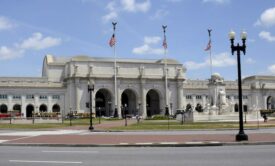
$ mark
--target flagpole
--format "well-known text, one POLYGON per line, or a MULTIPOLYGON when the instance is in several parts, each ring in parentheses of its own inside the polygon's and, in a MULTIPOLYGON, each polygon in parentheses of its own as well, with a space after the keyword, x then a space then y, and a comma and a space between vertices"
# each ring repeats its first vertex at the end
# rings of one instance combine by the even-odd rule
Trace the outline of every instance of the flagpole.
POLYGON ((165 105, 166 103, 165 110, 167 112, 164 112, 169 114, 168 99, 168 86, 167 71, 167 47, 166 36, 166 32, 167 24, 165 27, 163 24, 162 29, 163 27, 164 39, 163 43, 164 51, 164 61, 165 59, 164 63, 165 77, 165 105))
MULTIPOLYGON (((212 45, 211 45, 209 50, 210 62, 210 67, 211 77, 213 73, 212 68, 212 45)), ((208 29, 209 39, 210 44, 212 44, 211 41, 212 43, 211 37, 211 33, 212 29, 208 29)))
MULTIPOLYGON (((118 113, 117 110, 118 112, 117 107, 118 103, 117 98, 117 68, 116 53, 116 43, 115 43, 113 48, 114 62, 114 82, 115 86, 114 84, 115 94, 115 114, 118 113)), ((113 28, 113 34, 115 37, 115 31, 117 22, 112 22, 113 28)))

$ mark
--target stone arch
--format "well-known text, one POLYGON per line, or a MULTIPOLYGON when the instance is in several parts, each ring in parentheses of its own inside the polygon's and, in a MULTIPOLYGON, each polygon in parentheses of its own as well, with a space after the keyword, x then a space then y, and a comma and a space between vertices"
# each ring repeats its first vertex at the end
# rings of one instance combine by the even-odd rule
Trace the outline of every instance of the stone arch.
POLYGON ((15 113, 20 113, 21 115, 21 105, 19 104, 15 104, 13 107, 13 111, 17 112, 15 113))
POLYGON ((32 104, 28 104, 26 107, 26 117, 29 118, 27 117, 32 117, 32 115, 34 111, 34 106, 32 104))
POLYGON ((274 109, 275 107, 275 101, 274 97, 270 96, 268 96, 266 103, 266 108, 269 109, 274 109))
POLYGON ((47 112, 48 110, 46 105, 45 104, 41 104, 39 108, 39 112, 47 112))
POLYGON ((122 116, 127 115, 136 115, 137 113, 137 97, 138 99, 136 91, 132 89, 125 89, 121 95, 121 114, 122 116))
POLYGON ((52 112, 59 113, 60 113, 60 108, 59 104, 54 104, 52 108, 52 112))
POLYGON ((102 88, 97 91, 95 95, 95 104, 96 112, 96 116, 113 116, 114 112, 111 108, 111 103, 114 103, 114 101, 112 101, 112 95, 111 91, 105 88, 102 88))
POLYGON ((8 108, 6 104, 1 104, 0 109, 0 113, 8 113, 8 108))
POLYGON ((146 97, 146 106, 147 116, 150 117, 157 114, 161 114, 160 105, 160 93, 155 89, 151 89, 147 92, 146 97))

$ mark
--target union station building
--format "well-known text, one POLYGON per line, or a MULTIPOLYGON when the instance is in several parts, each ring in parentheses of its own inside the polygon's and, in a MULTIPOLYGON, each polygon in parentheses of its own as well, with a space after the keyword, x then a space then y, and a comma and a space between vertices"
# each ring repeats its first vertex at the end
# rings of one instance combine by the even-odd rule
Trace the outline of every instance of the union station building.
MULTIPOLYGON (((237 81, 226 81, 217 73, 213 74, 209 80, 189 80, 185 75, 186 69, 182 64, 175 60, 171 59, 148 60, 140 59, 116 59, 116 69, 114 68, 114 58, 99 58, 86 56, 62 57, 46 55, 43 62, 42 77, 0 77, 0 112, 5 113, 12 111, 18 111, 25 117, 31 117, 34 112, 56 112, 65 115, 72 111, 74 112, 83 113, 91 111, 87 104, 91 101, 92 109, 93 113, 108 117, 117 116, 121 117, 124 111, 129 115, 139 115, 145 117, 152 116, 158 114, 165 114, 165 107, 169 108, 169 113, 174 114, 179 110, 184 110, 188 107, 192 107, 194 111, 202 112, 212 107, 217 107, 220 111, 231 112, 238 112, 238 90, 237 81), (88 91, 88 85, 94 87, 94 91, 88 91), (165 64, 167 64, 167 72, 165 72, 165 64), (117 81, 115 88, 115 76, 117 81)), ((261 109, 275 109, 275 76, 257 76, 244 77, 243 81, 243 99, 244 111, 252 112, 261 109)))

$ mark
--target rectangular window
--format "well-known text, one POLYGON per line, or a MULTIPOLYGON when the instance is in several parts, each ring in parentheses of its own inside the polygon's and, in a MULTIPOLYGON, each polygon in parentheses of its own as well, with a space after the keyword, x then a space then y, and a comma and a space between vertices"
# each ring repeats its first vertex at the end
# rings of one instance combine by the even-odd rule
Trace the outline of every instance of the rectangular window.
POLYGON ((45 95, 40 95, 39 98, 42 99, 47 99, 47 96, 45 95))
POLYGON ((190 95, 186 95, 186 99, 192 99, 192 96, 190 95))
POLYGON ((53 95, 52 98, 54 99, 58 99, 59 101, 60 97, 59 95, 53 95))
POLYGON ((34 99, 34 95, 26 95, 26 98, 29 99, 34 99))
POLYGON ((0 94, 0 99, 7 99, 7 96, 9 95, 5 94, 0 94))
POLYGON ((21 96, 19 95, 15 95, 14 94, 13 99, 21 99, 21 96))
POLYGON ((197 94, 196 99, 202 99, 202 96, 198 95, 197 94))

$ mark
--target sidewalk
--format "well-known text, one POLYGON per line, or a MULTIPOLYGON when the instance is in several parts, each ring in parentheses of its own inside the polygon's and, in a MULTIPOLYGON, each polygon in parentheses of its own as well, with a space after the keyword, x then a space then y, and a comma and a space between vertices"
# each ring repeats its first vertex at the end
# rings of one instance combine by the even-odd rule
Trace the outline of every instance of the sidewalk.
MULTIPOLYGON (((249 141, 237 142, 235 141, 235 137, 238 132, 237 130, 201 130, 179 131, 133 131, 113 132, 103 131, 110 126, 120 126, 124 125, 124 121, 113 121, 107 122, 107 121, 102 124, 95 125, 95 131, 92 132, 88 130, 88 126, 72 126, 72 127, 46 131, 6 131, 8 132, 1 131, 0 136, 0 146, 13 146, 17 145, 30 146, 176 146, 211 146, 234 145, 267 144, 275 144, 275 129, 245 130, 245 133, 249 136, 249 141)), ((136 123, 136 120, 129 120, 127 124, 136 123)))

